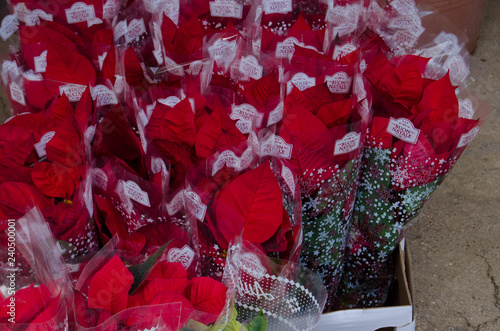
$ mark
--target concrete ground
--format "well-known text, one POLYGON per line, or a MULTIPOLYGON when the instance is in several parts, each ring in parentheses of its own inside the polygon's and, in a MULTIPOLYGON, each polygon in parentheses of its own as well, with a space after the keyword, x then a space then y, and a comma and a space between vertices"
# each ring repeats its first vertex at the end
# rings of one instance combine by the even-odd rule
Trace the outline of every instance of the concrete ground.
MULTIPOLYGON (((427 204, 420 218, 409 233, 408 245, 410 249, 414 292, 414 308, 418 330, 489 331, 500 331, 500 128, 500 115, 497 110, 492 116, 458 162, 449 176, 427 204)), ((500 111, 500 0, 489 0, 479 41, 474 55, 484 66, 484 72, 475 87, 476 93, 491 103, 494 108, 500 111)))

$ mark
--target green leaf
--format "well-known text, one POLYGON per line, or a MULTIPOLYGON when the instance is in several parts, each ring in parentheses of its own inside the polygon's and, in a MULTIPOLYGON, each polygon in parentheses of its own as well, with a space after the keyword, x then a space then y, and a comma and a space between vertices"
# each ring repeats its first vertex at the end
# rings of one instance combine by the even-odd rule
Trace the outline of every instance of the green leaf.
POLYGON ((207 326, 200 322, 191 319, 179 330, 182 331, 209 331, 210 329, 211 328, 207 326))
POLYGON ((260 314, 255 317, 249 324, 247 328, 248 331, 266 331, 267 327, 267 323, 266 318, 262 310, 261 310, 260 314))
POLYGON ((144 281, 146 279, 165 251, 170 242, 169 241, 158 249, 155 253, 148 257, 145 262, 132 266, 127 269, 131 272, 134 277, 134 281, 128 294, 132 295, 135 291, 144 281))
POLYGON ((236 320, 237 316, 237 312, 235 308, 233 306, 230 320, 229 320, 222 331, 247 331, 247 328, 241 324, 241 323, 236 320))

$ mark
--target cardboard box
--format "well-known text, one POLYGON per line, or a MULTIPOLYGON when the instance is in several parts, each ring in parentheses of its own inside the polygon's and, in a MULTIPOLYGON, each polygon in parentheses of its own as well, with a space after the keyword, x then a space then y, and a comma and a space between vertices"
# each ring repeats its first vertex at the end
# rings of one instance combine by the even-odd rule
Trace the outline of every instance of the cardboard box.
POLYGON ((408 250, 402 241, 396 259, 394 284, 389 295, 388 306, 380 308, 355 309, 336 311, 322 315, 316 329, 318 331, 331 331, 335 330, 350 331, 370 331, 374 330, 401 331, 415 331, 415 321, 413 316, 412 295, 412 290, 409 255, 408 250))
POLYGON ((451 25, 448 32, 455 33, 458 37, 463 33, 468 38, 467 47, 471 54, 475 49, 477 40, 479 36, 484 14, 486 4, 486 0, 463 0, 459 1, 453 0, 414 0, 418 7, 427 10, 432 10, 435 14, 426 17, 426 21, 430 23, 423 26, 431 33, 438 34, 443 28, 443 23, 439 16, 442 15, 448 20, 451 25))

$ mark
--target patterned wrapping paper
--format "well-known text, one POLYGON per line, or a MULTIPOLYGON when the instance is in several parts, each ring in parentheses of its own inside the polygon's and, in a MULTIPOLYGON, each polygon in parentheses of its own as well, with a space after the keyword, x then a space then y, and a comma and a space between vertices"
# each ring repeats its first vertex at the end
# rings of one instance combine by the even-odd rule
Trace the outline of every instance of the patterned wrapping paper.
POLYGON ((463 87, 457 90, 451 83, 449 73, 437 80, 423 78, 428 59, 408 55, 385 62, 379 57, 368 67, 366 75, 372 84, 374 114, 362 163, 360 184, 357 193, 353 216, 353 225, 349 235, 349 242, 346 252, 345 272, 335 300, 335 308, 369 307, 380 306, 385 303, 392 277, 393 269, 392 254, 432 194, 444 180, 467 146, 476 135, 489 114, 490 108, 476 99, 459 99, 462 94, 469 95, 463 87), (391 84, 390 80, 399 75, 406 78, 406 85, 391 84))

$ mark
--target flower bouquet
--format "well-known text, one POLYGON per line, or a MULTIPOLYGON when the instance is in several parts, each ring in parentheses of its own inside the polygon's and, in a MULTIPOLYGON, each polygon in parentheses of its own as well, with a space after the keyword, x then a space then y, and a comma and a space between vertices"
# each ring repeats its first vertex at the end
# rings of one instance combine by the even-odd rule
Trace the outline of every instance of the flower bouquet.
POLYGON ((59 248, 53 238, 52 234, 39 209, 35 207, 18 220, 9 221, 5 234, 7 238, 2 238, 2 242, 8 243, 5 249, 7 256, 2 266, 2 289, 0 307, 0 324, 3 330, 67 330, 70 298, 72 293, 66 267, 61 256, 59 248), (23 263, 27 263, 23 267, 29 266, 30 273, 21 273, 19 266, 23 263))
POLYGON ((177 262, 167 262, 165 253, 168 243, 159 248, 155 253, 146 258, 140 263, 129 261, 127 251, 117 250, 120 240, 116 236, 87 263, 75 287, 74 306, 77 329, 85 330, 90 328, 94 330, 158 328, 164 330, 179 330, 187 323, 213 324, 224 309, 230 297, 228 290, 222 283, 207 277, 189 277, 183 265, 177 262), (189 322, 192 318, 195 322, 189 322))
MULTIPOLYGON (((375 55, 370 54, 365 76, 370 83, 373 99, 373 118, 363 157, 362 174, 355 205, 353 226, 350 232, 345 271, 336 299, 336 307, 366 307, 382 305, 386 299, 393 270, 392 254, 434 191, 438 188, 467 146, 476 135, 488 116, 490 108, 468 93, 464 86, 456 88, 449 77, 458 77, 455 67, 442 76, 442 67, 429 65, 431 59, 416 55, 394 56, 383 51, 375 51, 375 55), (460 100, 461 95, 467 95, 470 99, 460 100)), ((450 49, 441 45, 440 50, 450 49)))

